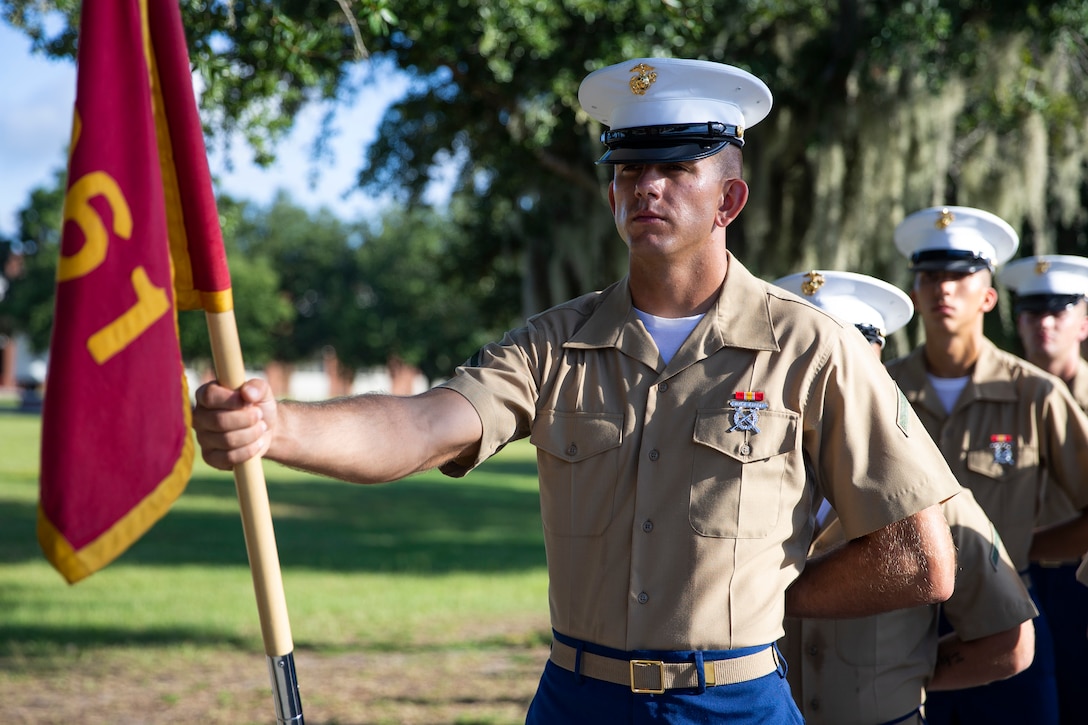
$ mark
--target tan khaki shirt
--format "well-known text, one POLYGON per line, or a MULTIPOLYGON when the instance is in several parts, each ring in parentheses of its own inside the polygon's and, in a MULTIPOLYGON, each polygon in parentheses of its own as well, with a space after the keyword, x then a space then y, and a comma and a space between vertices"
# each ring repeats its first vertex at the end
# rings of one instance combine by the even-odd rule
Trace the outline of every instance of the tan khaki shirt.
POLYGON ((1088 362, 1081 358, 1078 363, 1078 368, 1074 378, 1068 386, 1073 397, 1076 402, 1084 411, 1088 412, 1088 362))
POLYGON ((927 378, 922 346, 887 367, 941 450, 960 483, 971 490, 978 502, 996 526, 1015 566, 1022 572, 1028 567, 1028 553, 1048 484, 1061 489, 1076 511, 1088 506, 1088 418, 1074 402, 1064 382, 1021 359, 999 350, 987 339, 969 381, 949 415, 927 378))
POLYGON ((475 406, 484 426, 477 460, 450 462, 442 471, 460 476, 512 440, 528 436, 538 451, 541 504, 550 581, 551 625, 563 634, 618 649, 729 649, 770 643, 783 636, 784 592, 802 570, 812 533, 817 482, 839 513, 846 536, 853 538, 876 530, 956 494, 960 488, 905 400, 857 331, 786 292, 753 277, 732 255, 722 293, 667 366, 633 309, 627 279, 532 317, 526 326, 483 348, 444 385, 461 393, 475 406), (737 393, 762 393, 764 409, 733 407, 737 393))
MULTIPOLYGON (((1048 486, 1045 491, 1038 523, 1038 527, 1045 527, 1062 523, 1075 518, 1079 513, 1062 490, 1056 486, 1048 486)), ((1079 407, 1088 413, 1088 362, 1082 359, 1078 362, 1078 369, 1074 378, 1068 386, 1071 394, 1079 407)))
MULTIPOLYGON (((923 700, 923 691, 935 668, 938 644, 938 605, 930 605, 898 610, 875 616, 856 619, 824 620, 787 618, 782 649, 789 666, 787 675, 795 701, 810 725, 873 725, 894 720, 918 708, 923 700)), ((1013 628, 1038 613, 992 524, 967 489, 945 502, 942 507, 959 553, 955 591, 943 609, 962 641, 970 641, 1013 628)), ((812 555, 839 545, 845 539, 833 515, 813 542, 812 555)))
MULTIPOLYGON (((1079 512, 1075 509, 1065 494, 1056 486, 1047 487, 1040 519, 1040 526, 1046 526, 1061 523, 1077 516, 1079 512)), ((1078 368, 1074 378, 1069 385, 1070 391, 1075 401, 1084 411, 1088 412, 1088 362, 1081 358, 1078 362, 1078 368)), ((1088 587, 1088 557, 1083 557, 1076 573, 1077 580, 1088 587)))

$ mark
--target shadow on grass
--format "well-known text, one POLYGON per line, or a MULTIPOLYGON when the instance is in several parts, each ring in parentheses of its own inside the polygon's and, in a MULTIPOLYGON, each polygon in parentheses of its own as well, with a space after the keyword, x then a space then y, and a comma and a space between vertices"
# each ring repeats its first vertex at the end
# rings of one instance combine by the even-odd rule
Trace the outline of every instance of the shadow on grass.
MULTIPOLYGON (((478 484, 464 480, 409 480, 377 486, 360 486, 310 477, 286 483, 267 482, 281 566, 330 571, 428 574, 517 571, 545 565, 537 490, 490 484, 486 474, 478 484)), ((189 505, 177 505, 117 560, 130 565, 248 565, 234 486, 226 477, 197 477, 190 481, 181 499, 189 505), (198 498, 211 498, 206 511, 196 504, 198 498)), ((0 565, 43 559, 35 534, 36 507, 29 503, 0 500, 0 565)), ((524 476, 526 465, 517 462, 494 462, 489 473, 501 477, 505 466, 524 476)))
MULTIPOLYGON (((464 573, 488 575, 544 568, 545 560, 533 458, 522 455, 491 460, 461 480, 430 473, 386 485, 358 486, 270 466, 267 481, 280 562, 285 569, 350 573, 429 574, 464 573)), ((176 505, 116 561, 129 566, 248 567, 235 487, 230 475, 201 467, 176 505)), ((25 657, 48 665, 69 650, 132 644, 146 647, 167 646, 181 643, 254 649, 253 637, 235 637, 218 627, 193 629, 166 622, 152 628, 72 626, 4 621, 0 614, 0 657, 25 657)), ((0 566, 33 563, 48 567, 36 541, 36 502, 27 494, 13 500, 0 498, 0 566)), ((26 587, 10 582, 0 587, 0 613, 43 594, 42 587, 27 582, 26 587)), ((36 484, 29 479, 11 484, 28 493, 36 484)))
MULTIPOLYGON (((459 572, 494 573, 542 568, 545 564, 537 492, 454 481, 404 481, 383 486, 365 487, 318 479, 268 485, 281 567, 349 573, 436 574, 459 572)), ((168 566, 249 567, 233 484, 227 478, 194 478, 182 496, 190 500, 189 508, 176 506, 116 561, 128 565, 168 566), (213 498, 209 507, 223 511, 200 511, 195 498, 213 498)), ((251 637, 235 637, 220 627, 194 629, 165 625, 148 628, 45 625, 4 622, 0 614, 0 656, 23 656, 48 669, 55 660, 88 648, 133 645, 152 647, 185 644, 252 649, 260 644, 251 637)), ((35 539, 35 508, 31 503, 0 502, 0 565, 35 561, 47 565, 35 539)), ((0 586, 0 613, 41 594, 39 587, 0 586)))
MULTIPOLYGON (((37 666, 46 668, 59 657, 65 657, 76 651, 104 647, 167 648, 183 644, 188 647, 206 647, 210 649, 224 649, 263 654, 262 643, 259 638, 235 635, 221 629, 163 626, 136 630, 126 626, 108 627, 81 625, 67 627, 54 624, 49 626, 17 625, 6 623, 4 627, 4 639, 0 641, 0 667, 4 657, 17 657, 37 660, 37 666)), ((551 641, 550 628, 507 635, 497 635, 473 641, 471 648, 480 650, 527 651, 547 646, 551 641)), ((422 654, 449 651, 465 651, 466 645, 463 641, 439 642, 411 642, 400 639, 370 641, 362 648, 371 653, 422 654)), ((361 645, 354 644, 340 648, 326 646, 314 647, 302 642, 294 642, 294 652, 313 652, 325 654, 358 652, 361 645)), ((0 603, 9 604, 8 597, 0 595, 0 603)))
POLYGON ((68 667, 71 660, 65 660, 72 652, 99 647, 119 648, 128 646, 143 648, 176 646, 180 643, 190 646, 205 646, 211 648, 228 648, 244 652, 262 653, 260 640, 249 637, 237 637, 219 630, 214 631, 183 627, 160 627, 136 631, 125 627, 96 627, 84 625, 70 627, 21 625, 5 624, 4 641, 0 643, 0 657, 18 657, 33 660, 33 668, 38 671, 48 669, 53 663, 68 667))

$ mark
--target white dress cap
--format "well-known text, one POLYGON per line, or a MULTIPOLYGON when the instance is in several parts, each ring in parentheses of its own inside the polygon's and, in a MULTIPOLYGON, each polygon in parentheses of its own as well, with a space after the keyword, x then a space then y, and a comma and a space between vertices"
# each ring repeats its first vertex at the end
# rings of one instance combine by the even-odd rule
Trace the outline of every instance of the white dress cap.
POLYGON ((909 322, 914 313, 914 307, 907 293, 884 281, 867 275, 848 272, 819 270, 813 270, 808 272, 789 275, 776 280, 773 284, 800 296, 807 301, 846 322, 862 328, 872 328, 883 338, 899 330, 909 322))
POLYGON ((1056 313, 1078 303, 1088 295, 1088 258, 1070 255, 1043 255, 1019 259, 1003 268, 999 275, 999 281, 1015 293, 1014 314, 1023 312, 1056 313))
POLYGON ((894 241, 899 251, 911 261, 911 270, 940 270, 974 272, 987 268, 992 271, 1014 255, 1019 245, 1019 237, 1009 224, 992 213, 974 208, 957 206, 925 208, 907 216, 895 229, 894 241))
POLYGON ((582 81, 578 95, 580 104, 589 115, 611 129, 601 139, 610 147, 601 163, 655 162, 701 158, 720 151, 728 142, 742 145, 745 130, 765 118, 771 109, 772 97, 769 89, 759 78, 744 70, 717 62, 671 58, 637 58, 593 71, 582 81), (700 124, 702 129, 677 127, 700 124))
POLYGON ((1019 259, 1007 265, 999 274, 999 281, 1020 296, 1042 295, 1079 296, 1088 295, 1088 258, 1071 255, 1043 255, 1019 259))

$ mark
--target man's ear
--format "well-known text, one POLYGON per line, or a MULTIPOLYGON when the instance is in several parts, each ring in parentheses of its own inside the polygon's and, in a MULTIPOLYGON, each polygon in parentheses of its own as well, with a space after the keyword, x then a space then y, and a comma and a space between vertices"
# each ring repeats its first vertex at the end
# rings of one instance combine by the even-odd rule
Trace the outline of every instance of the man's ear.
POLYGON ((1088 316, 1081 317, 1078 334, 1078 340, 1083 343, 1088 337, 1088 316))
POLYGON ((616 210, 615 193, 614 186, 615 182, 613 180, 609 182, 608 189, 608 199, 611 211, 614 216, 616 210))
POLYGON ((989 312, 993 310, 997 303, 998 299, 998 292, 994 287, 990 286, 985 291, 985 292, 982 304, 982 312, 989 312))
POLYGON ((717 211, 716 222, 720 227, 726 227, 737 217, 747 202, 749 191, 749 187, 743 179, 733 178, 723 181, 723 193, 721 203, 717 211))

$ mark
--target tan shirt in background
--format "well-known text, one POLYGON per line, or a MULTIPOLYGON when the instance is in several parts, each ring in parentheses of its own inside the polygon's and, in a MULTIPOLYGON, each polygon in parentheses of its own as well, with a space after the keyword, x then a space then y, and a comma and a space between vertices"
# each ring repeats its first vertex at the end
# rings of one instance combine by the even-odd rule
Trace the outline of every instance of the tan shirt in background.
POLYGON ((941 451, 959 482, 972 491, 979 504, 994 523, 1015 566, 1023 573, 1027 568, 1030 545, 1048 486, 1059 487, 1077 511, 1088 505, 1088 419, 1074 401, 1063 381, 998 348, 987 339, 970 379, 951 412, 947 413, 926 376, 923 347, 887 366, 941 451), (1009 463, 994 436, 1009 436, 1009 463))
MULTIPOLYGON (((809 725, 872 725, 901 718, 922 705, 926 685, 935 668, 938 644, 938 605, 908 608, 861 619, 821 620, 787 618, 782 650, 789 665, 788 678, 795 701, 809 725)), ((967 489, 942 505, 959 554, 955 590, 943 609, 962 640, 969 641, 1007 630, 1039 614, 991 523, 967 489)), ((818 554, 843 543, 842 531, 833 515, 813 542, 812 554, 818 554)))
POLYGON ((444 385, 461 393, 474 405, 484 425, 478 458, 444 465, 446 474, 462 475, 512 440, 528 436, 538 450, 541 503, 549 574, 552 627, 566 635, 621 650, 730 649, 771 643, 783 636, 784 592, 802 570, 811 538, 819 484, 840 515, 845 537, 859 537, 950 497, 961 490, 938 451, 860 334, 787 292, 756 279, 732 255, 721 295, 667 366, 633 310, 627 280, 549 310, 479 352, 444 385), (736 392, 761 392, 767 407, 748 421, 730 405, 736 392))
MULTIPOLYGON (((1048 486, 1045 490, 1037 526, 1046 527, 1066 522, 1076 517, 1079 513, 1070 501, 1068 496, 1057 486, 1048 486)), ((1084 411, 1088 412, 1088 362, 1082 359, 1078 363, 1077 372, 1072 382, 1068 385, 1070 392, 1078 406, 1084 411)))
MULTIPOLYGON (((1061 523, 1075 517, 1078 513, 1064 493, 1059 488, 1051 486, 1047 489, 1044 499, 1041 517, 1040 526, 1046 526, 1061 523)), ((1075 401, 1084 411, 1088 412, 1088 362, 1081 358, 1078 363, 1078 368, 1073 380, 1069 385, 1070 391, 1075 401)), ((1081 558, 1081 563, 1076 572, 1077 580, 1088 587, 1088 556, 1081 558)))

